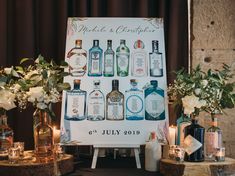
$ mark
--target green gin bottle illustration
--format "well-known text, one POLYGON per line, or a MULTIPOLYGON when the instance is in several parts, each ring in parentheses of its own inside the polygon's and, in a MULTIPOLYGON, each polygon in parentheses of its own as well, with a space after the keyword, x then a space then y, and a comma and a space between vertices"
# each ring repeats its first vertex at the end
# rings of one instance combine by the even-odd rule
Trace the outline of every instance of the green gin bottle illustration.
POLYGON ((114 76, 114 51, 112 49, 112 40, 108 40, 107 43, 107 49, 104 53, 104 68, 103 75, 106 77, 110 77, 114 76))
POLYGON ((89 51, 89 55, 88 72, 88 76, 101 76, 102 74, 102 55, 103 51, 99 46, 99 40, 93 40, 93 46, 89 51))
POLYGON ((158 87, 158 81, 154 80, 151 80, 150 82, 150 86, 148 87, 144 90, 145 102, 145 119, 148 120, 164 120, 165 118, 165 107, 164 94, 164 90, 158 87))
POLYGON ((116 55, 117 75, 123 77, 128 76, 129 70, 129 63, 130 51, 128 47, 126 45, 126 41, 124 40, 120 40, 120 46, 118 47, 116 51, 116 55))

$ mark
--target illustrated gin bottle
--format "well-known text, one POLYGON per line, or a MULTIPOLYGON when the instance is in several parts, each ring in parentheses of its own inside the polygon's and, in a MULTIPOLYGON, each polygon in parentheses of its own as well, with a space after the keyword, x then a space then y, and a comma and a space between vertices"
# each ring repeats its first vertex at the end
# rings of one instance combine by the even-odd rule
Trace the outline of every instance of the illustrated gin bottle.
POLYGON ((81 90, 80 87, 80 82, 82 82, 78 79, 75 79, 74 82, 74 86, 73 90, 70 90, 66 92, 65 109, 65 113, 64 118, 67 120, 78 121, 83 120, 87 117, 85 116, 86 108, 86 98, 87 94, 86 91, 81 90))
POLYGON ((160 89, 158 86, 158 81, 154 80, 152 80, 150 81, 151 85, 144 90, 145 102, 145 119, 148 120, 164 120, 165 118, 165 107, 164 94, 164 90, 160 89))
POLYGON ((137 88, 137 81, 135 79, 131 79, 130 82, 131 86, 132 86, 130 90, 125 91, 125 96, 126 102, 125 100, 126 114, 126 119, 129 120, 143 120, 144 118, 144 108, 143 95, 143 91, 137 88))
POLYGON ((87 52, 83 49, 82 48, 82 40, 76 40, 75 43, 75 47, 70 50, 67 55, 69 66, 69 70, 73 77, 74 76, 82 76, 86 73, 87 65, 87 52))
POLYGON ((112 80, 112 90, 111 92, 107 94, 106 99, 106 119, 109 120, 124 120, 124 96, 119 90, 119 81, 117 80, 112 80))
POLYGON ((104 53, 104 68, 103 75, 106 77, 110 77, 114 76, 114 51, 112 49, 112 40, 108 40, 107 43, 107 49, 104 53))
POLYGON ((99 46, 99 40, 93 40, 93 46, 89 51, 89 57, 88 70, 89 68, 88 72, 88 76, 101 76, 102 74, 102 55, 103 51, 99 46))
POLYGON ((218 126, 216 115, 212 114, 212 118, 211 125, 207 130, 205 135, 206 147, 206 155, 208 158, 209 159, 213 159, 213 155, 215 154, 216 150, 216 148, 222 147, 222 135, 221 130, 218 126))
POLYGON ((124 40, 120 40, 120 45, 116 50, 116 55, 117 75, 123 77, 128 76, 129 70, 129 63, 130 51, 128 47, 126 45, 126 41, 124 40))
POLYGON ((7 116, 5 114, 1 114, 3 115, 0 115, 0 160, 6 160, 8 156, 8 150, 13 144, 13 130, 8 126, 7 121, 7 116))
POLYGON ((140 77, 145 76, 147 76, 148 69, 147 66, 148 65, 147 60, 147 53, 144 49, 144 44, 141 40, 137 40, 134 44, 134 47, 135 49, 132 54, 132 76, 140 77))
POLYGON ((191 120, 189 116, 186 115, 182 112, 180 117, 177 120, 177 145, 178 145, 182 146, 184 139, 185 133, 184 135, 185 131, 185 127, 191 124, 191 120))
POLYGON ((87 119, 93 121, 97 121, 106 119, 105 118, 105 105, 104 96, 102 92, 100 90, 100 82, 99 80, 95 80, 94 83, 94 90, 89 94, 88 99, 88 107, 87 105, 88 111, 87 119))
POLYGON ((157 40, 153 40, 152 43, 152 53, 149 53, 149 58, 150 72, 150 76, 155 77, 162 77, 163 75, 163 66, 162 53, 159 52, 159 44, 157 40))

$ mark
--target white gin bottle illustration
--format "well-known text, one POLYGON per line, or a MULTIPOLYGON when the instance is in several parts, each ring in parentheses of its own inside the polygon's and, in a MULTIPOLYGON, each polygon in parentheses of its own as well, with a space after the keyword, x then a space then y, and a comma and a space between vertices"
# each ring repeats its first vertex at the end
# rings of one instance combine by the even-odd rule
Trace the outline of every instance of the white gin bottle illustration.
POLYGON ((110 77, 114 76, 114 51, 112 49, 112 40, 108 40, 107 43, 107 49, 104 53, 104 68, 103 75, 106 77, 110 77))
POLYGON ((74 89, 70 90, 66 92, 65 109, 65 113, 64 118, 67 120, 77 121, 84 120, 86 117, 86 113, 85 115, 86 109, 86 98, 87 94, 86 91, 84 91, 80 89, 80 85, 81 81, 79 79, 75 79, 74 82, 74 89))
POLYGON ((88 76, 101 76, 102 74, 102 55, 103 51, 99 46, 99 40, 93 40, 93 46, 89 51, 89 57, 88 70, 89 68, 88 72, 88 76))
POLYGON ((126 45, 126 41, 124 40, 120 40, 120 46, 118 47, 116 51, 116 55, 117 75, 123 77, 128 76, 129 70, 129 63, 130 51, 128 47, 126 45))
POLYGON ((126 112, 126 119, 129 120, 143 120, 144 118, 144 106, 143 95, 143 91, 137 88, 137 81, 135 79, 131 79, 130 81, 131 87, 132 85, 131 89, 126 91, 125 93, 125 97, 126 101, 125 100, 126 112))
POLYGON ((153 40, 152 43, 152 53, 149 53, 150 72, 150 76, 153 77, 162 77, 163 75, 163 66, 162 53, 159 52, 159 44, 157 40, 153 40))
POLYGON ((148 61, 147 57, 147 53, 144 49, 144 44, 141 40, 137 40, 134 44, 134 47, 135 49, 132 54, 132 76, 140 77, 145 76, 147 76, 148 70, 147 65, 148 65, 147 61, 148 61))
POLYGON ((102 92, 100 90, 100 82, 99 80, 95 80, 94 83, 94 90, 89 94, 88 99, 88 104, 87 109, 88 107, 87 115, 87 119, 93 121, 95 121, 104 120, 105 116, 104 114, 105 112, 105 107, 104 96, 102 92))
POLYGON ((70 50, 67 54, 68 61, 69 65, 69 70, 73 77, 74 76, 82 76, 86 73, 87 65, 87 52, 83 49, 82 48, 82 40, 76 40, 75 43, 75 47, 70 50))
POLYGON ((111 92, 107 94, 106 99, 106 119, 109 120, 124 120, 124 96, 119 90, 119 81, 117 80, 112 80, 112 90, 111 92))
POLYGON ((151 80, 150 82, 150 86, 148 87, 144 90, 145 102, 145 119, 148 120, 164 120, 165 118, 165 107, 164 94, 164 90, 160 89, 158 86, 158 81, 154 80, 151 80))

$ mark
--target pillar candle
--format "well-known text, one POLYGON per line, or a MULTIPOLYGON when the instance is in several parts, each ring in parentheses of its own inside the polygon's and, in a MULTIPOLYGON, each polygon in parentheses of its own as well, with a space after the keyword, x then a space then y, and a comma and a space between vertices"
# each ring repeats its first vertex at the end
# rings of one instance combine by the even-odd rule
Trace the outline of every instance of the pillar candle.
POLYGON ((175 145, 176 131, 176 127, 172 125, 172 126, 169 127, 169 145, 175 145))

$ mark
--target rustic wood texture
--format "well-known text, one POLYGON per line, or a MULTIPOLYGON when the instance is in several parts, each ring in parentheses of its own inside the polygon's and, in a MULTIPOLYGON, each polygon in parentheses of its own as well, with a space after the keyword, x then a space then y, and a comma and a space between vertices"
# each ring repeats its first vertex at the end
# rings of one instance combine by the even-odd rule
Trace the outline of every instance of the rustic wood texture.
MULTIPOLYGON (((192 39, 192 49, 191 47, 192 54, 192 68, 199 64, 202 66, 202 70, 206 71, 210 68, 215 69, 220 69, 224 63, 231 66, 235 75, 235 9, 234 11, 235 4, 235 0, 192 0, 192 39)), ((235 128, 235 109, 225 110, 226 114, 222 115, 218 120, 218 125, 222 130, 223 138, 223 142, 226 149, 226 156, 230 157, 235 158, 235 136, 233 132, 235 128)), ((200 116, 200 124, 207 129, 210 123, 210 116, 203 112, 200 116)), ((235 81, 235 76, 232 80, 235 81)))
POLYGON ((228 176, 234 174, 235 172, 235 160, 231 158, 225 158, 227 159, 223 162, 206 162, 208 161, 202 162, 189 162, 177 163, 176 161, 167 159, 162 159, 160 163, 160 173, 164 175, 165 176, 213 176, 224 175, 228 176))
MULTIPOLYGON (((3 176, 54 176, 56 172, 55 169, 53 161, 47 163, 29 162, 20 162, 17 164, 9 164, 9 162, 5 160, 6 161, 0 161, 0 175, 3 176)), ((58 164, 58 168, 57 173, 59 173, 62 175, 72 172, 74 170, 73 161, 73 156, 71 155, 64 155, 60 160, 59 158, 57 162, 58 164)))

